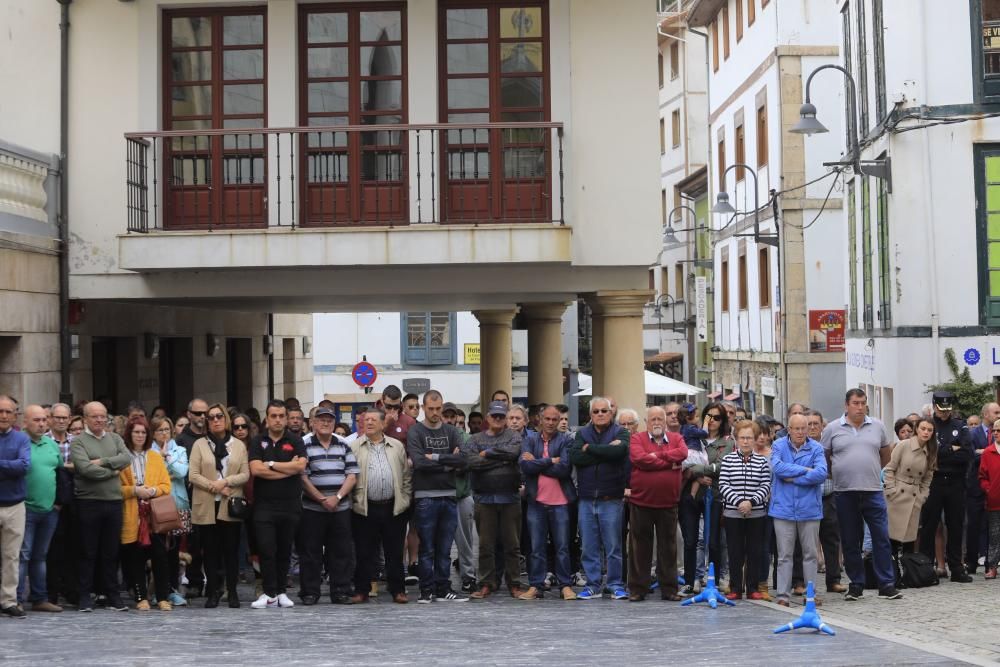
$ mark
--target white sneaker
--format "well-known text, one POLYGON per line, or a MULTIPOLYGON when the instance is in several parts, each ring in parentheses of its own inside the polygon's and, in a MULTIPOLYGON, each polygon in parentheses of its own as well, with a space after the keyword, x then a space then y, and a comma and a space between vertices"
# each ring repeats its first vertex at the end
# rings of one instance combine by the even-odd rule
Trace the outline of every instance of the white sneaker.
POLYGON ((262 609, 277 608, 279 604, 278 598, 269 597, 265 594, 263 594, 249 606, 253 609, 262 609))
POLYGON ((284 593, 280 593, 276 598, 278 606, 282 608, 289 608, 294 606, 294 602, 284 593))

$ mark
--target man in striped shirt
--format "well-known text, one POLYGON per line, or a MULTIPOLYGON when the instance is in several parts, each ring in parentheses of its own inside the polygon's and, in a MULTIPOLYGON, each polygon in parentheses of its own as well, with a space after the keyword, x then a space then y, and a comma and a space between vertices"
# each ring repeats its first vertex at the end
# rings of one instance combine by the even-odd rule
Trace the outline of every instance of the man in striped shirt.
POLYGON ((333 604, 351 604, 355 563, 351 524, 351 492, 356 483, 359 468, 355 457, 349 446, 334 433, 335 414, 330 408, 318 408, 311 421, 313 432, 304 438, 308 462, 302 474, 303 490, 302 504, 304 509, 299 527, 301 600, 304 605, 314 605, 320 596, 322 562, 326 564, 330 580, 330 597, 333 604))

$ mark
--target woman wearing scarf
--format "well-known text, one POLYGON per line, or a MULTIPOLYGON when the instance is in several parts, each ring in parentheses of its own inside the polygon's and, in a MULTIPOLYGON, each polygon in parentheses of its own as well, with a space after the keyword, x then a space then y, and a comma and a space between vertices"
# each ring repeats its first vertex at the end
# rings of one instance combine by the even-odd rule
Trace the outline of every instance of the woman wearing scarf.
POLYGON ((146 417, 136 416, 125 425, 123 438, 131 456, 130 466, 123 469, 120 473, 123 501, 122 545, 121 554, 122 564, 136 601, 136 609, 143 611, 150 609, 145 565, 148 559, 152 561, 155 588, 159 608, 164 611, 172 610, 172 606, 168 599, 170 589, 165 536, 152 533, 149 503, 150 499, 172 493, 170 478, 160 453, 150 450, 153 440, 146 417))
POLYGON ((193 488, 192 501, 192 524, 199 534, 204 553, 204 565, 206 576, 206 608, 216 608, 221 597, 219 582, 219 567, 224 565, 229 608, 238 608, 240 604, 236 588, 239 571, 238 556, 241 528, 240 520, 231 517, 228 511, 228 498, 243 497, 245 485, 249 479, 249 469, 245 443, 232 435, 229 416, 225 406, 217 403, 210 406, 207 412, 207 434, 194 443, 190 457, 189 478, 193 488))

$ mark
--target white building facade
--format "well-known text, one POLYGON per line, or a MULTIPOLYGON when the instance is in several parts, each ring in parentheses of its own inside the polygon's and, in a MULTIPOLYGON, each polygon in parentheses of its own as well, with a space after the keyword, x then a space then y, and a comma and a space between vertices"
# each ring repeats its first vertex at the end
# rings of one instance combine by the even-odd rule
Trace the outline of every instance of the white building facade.
MULTIPOLYGON (((790 402, 803 402, 826 413, 837 411, 842 402, 844 379, 843 342, 828 343, 816 322, 843 314, 843 250, 839 225, 840 194, 830 187, 833 176, 809 185, 829 172, 822 162, 838 158, 840 130, 836 116, 828 120, 832 133, 804 141, 787 131, 797 122, 806 79, 817 66, 837 62, 839 51, 835 9, 827 1, 777 2, 766 0, 700 0, 691 6, 687 22, 707 32, 709 43, 709 175, 711 203, 724 191, 737 213, 711 216, 714 268, 713 285, 715 347, 712 397, 736 400, 755 412, 782 415, 790 402)), ((837 109, 841 105, 839 86, 814 87, 815 104, 837 109)))
MULTIPOLYGON (((950 5, 945 13, 935 3, 892 0, 869 2, 832 2, 840 12, 841 38, 846 47, 841 64, 853 74, 859 96, 857 117, 863 160, 891 159, 891 181, 857 174, 848 184, 847 194, 852 200, 841 213, 848 241, 848 292, 847 384, 867 388, 874 413, 889 422, 919 408, 930 399, 927 386, 952 379, 944 358, 949 348, 977 382, 996 382, 1000 372, 1000 267, 997 219, 1000 203, 1000 120, 991 117, 1000 107, 1000 2, 981 0, 950 5)), ((823 123, 830 117, 816 105, 823 123)), ((843 143, 841 150, 849 152, 851 143, 843 143)))

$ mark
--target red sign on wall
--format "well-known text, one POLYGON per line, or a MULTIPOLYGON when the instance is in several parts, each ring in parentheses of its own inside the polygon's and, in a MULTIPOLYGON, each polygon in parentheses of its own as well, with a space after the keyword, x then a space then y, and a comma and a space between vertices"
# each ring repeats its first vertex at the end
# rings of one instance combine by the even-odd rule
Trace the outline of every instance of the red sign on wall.
POLYGON ((845 352, 845 310, 809 310, 809 330, 810 352, 845 352))

